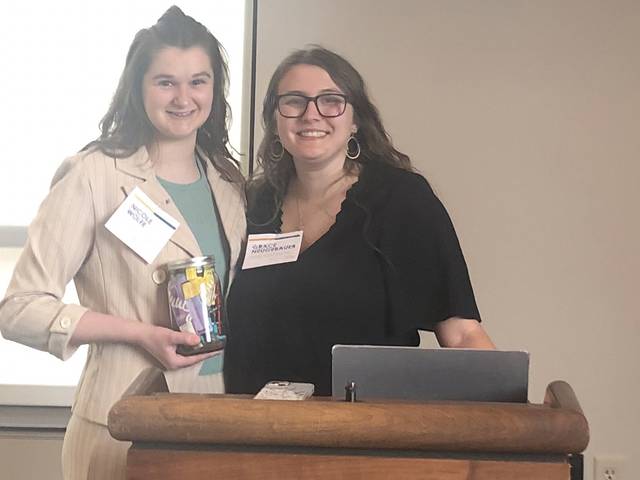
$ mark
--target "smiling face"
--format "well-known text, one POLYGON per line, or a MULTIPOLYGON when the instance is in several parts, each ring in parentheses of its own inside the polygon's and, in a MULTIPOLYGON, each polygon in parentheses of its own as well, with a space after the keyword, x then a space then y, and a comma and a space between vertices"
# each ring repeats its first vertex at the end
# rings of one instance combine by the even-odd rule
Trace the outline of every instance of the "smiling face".
MULTIPOLYGON (((340 166, 344 165, 348 137, 358 129, 354 122, 354 115, 352 106, 348 103, 343 114, 337 117, 327 118, 320 115, 314 102, 310 101, 303 116, 298 118, 286 118, 275 111, 278 134, 283 145, 293 158, 297 168, 320 168, 330 165, 340 166)), ((278 86, 278 95, 289 94, 298 94, 312 97, 327 93, 343 93, 325 70, 317 66, 304 64, 294 65, 283 77, 278 86)))
POLYGON ((213 99, 213 72, 209 57, 203 48, 197 46, 186 49, 171 47, 164 48, 156 54, 143 79, 143 97, 144 107, 148 117, 155 128, 158 140, 181 140, 186 139, 195 142, 197 131, 207 119, 211 111, 213 99))

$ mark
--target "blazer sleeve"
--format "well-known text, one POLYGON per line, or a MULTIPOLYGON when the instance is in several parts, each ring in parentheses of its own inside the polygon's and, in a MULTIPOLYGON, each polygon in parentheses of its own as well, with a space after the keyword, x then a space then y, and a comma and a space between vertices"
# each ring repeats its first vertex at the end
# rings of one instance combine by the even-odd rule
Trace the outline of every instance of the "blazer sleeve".
POLYGON ((62 303, 65 288, 91 253, 94 240, 95 224, 91 187, 85 165, 74 157, 65 161, 54 178, 55 183, 40 207, 36 217, 28 229, 28 240, 18 260, 4 300, 0 304, 0 330, 4 338, 50 353, 63 360, 69 358, 75 350, 69 347, 69 341, 81 316, 88 310, 84 306, 62 303))
POLYGON ((454 316, 465 318, 480 319, 465 260, 451 220, 445 208, 424 178, 416 173, 401 172, 394 181, 394 185, 389 194, 382 218, 380 248, 385 259, 386 280, 389 291, 391 312, 389 328, 397 335, 416 329, 433 330, 438 322, 454 316))

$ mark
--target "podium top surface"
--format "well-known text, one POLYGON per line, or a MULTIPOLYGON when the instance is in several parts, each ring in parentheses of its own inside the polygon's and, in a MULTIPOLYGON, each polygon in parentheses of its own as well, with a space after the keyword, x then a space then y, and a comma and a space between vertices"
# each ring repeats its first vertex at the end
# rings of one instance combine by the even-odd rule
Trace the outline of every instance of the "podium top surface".
MULTIPOLYGON (((548 388, 544 404, 528 404, 477 402, 417 402, 379 401, 350 403, 324 398, 301 401, 255 400, 249 396, 153 393, 133 389, 113 407, 109 415, 109 430, 116 439, 129 441, 228 445, 417 450, 451 452, 553 454, 579 453, 586 448, 589 438, 588 424, 570 386, 564 382, 554 382, 548 388)), ((147 382, 142 389, 152 384, 147 382)))

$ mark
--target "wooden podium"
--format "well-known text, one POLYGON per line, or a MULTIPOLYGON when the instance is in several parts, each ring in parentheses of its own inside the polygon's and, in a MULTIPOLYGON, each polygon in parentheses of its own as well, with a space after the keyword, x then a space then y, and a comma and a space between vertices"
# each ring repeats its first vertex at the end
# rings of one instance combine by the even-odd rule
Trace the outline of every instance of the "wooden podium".
POLYGON ((115 439, 133 441, 127 460, 127 479, 189 480, 194 479, 361 479, 484 480, 570 480, 569 455, 582 452, 589 443, 588 423, 570 386, 560 381, 549 384, 543 404, 480 403, 472 402, 362 402, 350 403, 321 398, 304 401, 253 400, 250 396, 186 394, 168 394, 161 371, 146 371, 109 413, 109 430, 115 439))

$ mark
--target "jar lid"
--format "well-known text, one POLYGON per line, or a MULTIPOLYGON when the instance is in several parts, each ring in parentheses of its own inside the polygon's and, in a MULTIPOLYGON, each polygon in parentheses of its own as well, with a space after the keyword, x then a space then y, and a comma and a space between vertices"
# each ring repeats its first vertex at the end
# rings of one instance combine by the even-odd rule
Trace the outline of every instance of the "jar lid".
POLYGON ((176 261, 167 263, 167 268, 170 272, 172 271, 184 269, 188 267, 214 266, 215 261, 213 255, 209 255, 205 256, 194 257, 189 259, 176 261))

